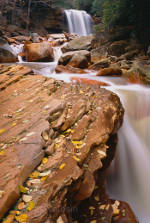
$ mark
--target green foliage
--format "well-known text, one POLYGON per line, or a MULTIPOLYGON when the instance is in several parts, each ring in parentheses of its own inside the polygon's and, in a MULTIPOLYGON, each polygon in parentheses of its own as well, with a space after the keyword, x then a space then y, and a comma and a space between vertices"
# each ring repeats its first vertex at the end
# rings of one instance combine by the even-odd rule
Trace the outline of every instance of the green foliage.
POLYGON ((86 10, 84 11, 90 12, 92 7, 92 1, 90 0, 75 0, 74 3, 74 7, 81 10, 86 10))
POLYGON ((103 5, 105 0, 94 0, 92 6, 91 13, 97 15, 95 16, 99 16, 102 17, 103 13, 103 5))

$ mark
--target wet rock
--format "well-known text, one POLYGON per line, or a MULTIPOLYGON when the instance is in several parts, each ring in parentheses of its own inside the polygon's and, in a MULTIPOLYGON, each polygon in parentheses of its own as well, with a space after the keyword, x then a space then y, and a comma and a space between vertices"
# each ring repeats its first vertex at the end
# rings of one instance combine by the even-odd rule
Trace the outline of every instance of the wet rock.
POLYGON ((91 62, 96 63, 103 59, 106 59, 108 55, 108 48, 106 46, 102 46, 96 49, 93 49, 91 52, 91 62))
POLYGON ((125 41, 121 40, 123 41, 118 41, 114 42, 108 47, 108 51, 109 55, 118 56, 120 56, 125 53, 125 48, 127 45, 127 41, 125 41))
POLYGON ((129 78, 129 80, 130 80, 134 83, 141 83, 150 84, 150 65, 149 61, 139 60, 135 60, 132 65, 131 69, 129 70, 125 73, 125 77, 129 78))
POLYGON ((8 43, 7 39, 3 37, 0 37, 0 63, 6 63, 17 62, 18 60, 16 54, 15 56, 9 44, 8 43))
POLYGON ((33 43, 39 43, 39 37, 37 33, 31 33, 31 39, 33 43))
POLYGON ((108 58, 106 59, 104 59, 97 62, 93 64, 89 67, 89 69, 98 70, 102 68, 106 68, 109 67, 110 63, 110 59, 108 58))
POLYGON ((93 35, 88 35, 90 36, 84 36, 78 37, 71 41, 65 46, 62 49, 63 52, 73 51, 82 50, 90 50, 91 48, 91 43, 94 37, 93 35))
POLYGON ((73 67, 69 65, 64 66, 62 65, 57 65, 56 70, 55 68, 56 73, 72 73, 83 74, 88 73, 84 70, 79 68, 73 67))
POLYGON ((96 75, 97 76, 121 76, 122 74, 122 70, 120 68, 110 67, 109 68, 105 68, 100 70, 99 71, 96 75))
POLYGON ((54 61, 54 55, 53 50, 50 43, 45 41, 40 43, 35 43, 25 44, 24 47, 24 52, 26 60, 26 61, 31 62, 49 62, 54 61))
POLYGON ((84 56, 79 54, 75 54, 71 59, 68 64, 69 65, 76 68, 82 68, 83 69, 88 68, 88 62, 87 57, 84 56))
MULTIPOLYGON (((65 53, 60 57, 58 64, 63 65, 67 65, 75 55, 76 58, 76 56, 79 57, 85 57, 88 63, 89 61, 90 63, 91 59, 90 52, 85 50, 81 50, 79 51, 73 51, 65 53)), ((74 58, 73 60, 75 60, 74 58)))
POLYGON ((96 174, 98 170, 106 167, 102 160, 107 159, 107 149, 112 150, 110 144, 106 145, 110 135, 116 133, 122 122, 123 110, 117 96, 103 89, 89 86, 66 84, 64 84, 62 88, 58 90, 50 104, 51 109, 49 113, 49 128, 54 130, 55 133, 52 138, 54 151, 37 169, 41 172, 40 174, 50 170, 49 174, 45 180, 39 186, 37 191, 31 192, 30 196, 32 196, 35 207, 28 214, 28 218, 27 222, 34 222, 38 223, 48 220, 48 219, 53 222, 58 220, 60 216, 66 215, 68 222, 71 222, 72 209, 76 207, 81 201, 91 196, 95 187, 97 181, 96 174), (40 210, 42 210, 42 214, 39 215, 40 210), (69 205, 70 202, 71 208, 69 205))
POLYGON ((73 77, 70 79, 74 82, 81 83, 87 85, 102 86, 108 86, 110 85, 106 83, 101 81, 98 81, 86 78, 73 77))

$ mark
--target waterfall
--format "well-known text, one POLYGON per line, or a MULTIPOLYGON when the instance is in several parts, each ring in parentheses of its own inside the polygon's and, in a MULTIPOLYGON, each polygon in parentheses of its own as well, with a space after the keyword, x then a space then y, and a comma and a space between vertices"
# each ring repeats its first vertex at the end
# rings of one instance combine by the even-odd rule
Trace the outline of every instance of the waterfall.
POLYGON ((114 169, 113 173, 108 178, 108 190, 110 194, 113 198, 122 200, 126 201, 130 204, 136 215, 140 223, 150 223, 150 197, 149 193, 150 183, 150 138, 149 134, 150 130, 150 112, 149 108, 150 100, 149 96, 150 92, 150 89, 145 87, 133 85, 128 86, 124 86, 124 89, 110 89, 117 93, 120 97, 122 102, 125 109, 125 113, 123 126, 119 132, 119 139, 118 143, 117 156, 115 160, 113 165, 114 169))
POLYGON ((92 33, 92 19, 90 15, 85 11, 81 10, 77 10, 71 9, 69 10, 65 10, 65 12, 68 24, 69 29, 69 33, 75 33, 81 36, 86 36, 92 33))

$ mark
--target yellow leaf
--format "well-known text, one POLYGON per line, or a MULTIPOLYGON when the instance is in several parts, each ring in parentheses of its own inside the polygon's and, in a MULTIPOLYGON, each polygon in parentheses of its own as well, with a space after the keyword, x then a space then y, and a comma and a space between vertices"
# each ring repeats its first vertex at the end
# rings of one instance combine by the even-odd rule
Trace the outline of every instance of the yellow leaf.
POLYGON ((41 179, 41 181, 45 181, 48 177, 49 176, 43 176, 41 179))
POLYGON ((72 157, 78 162, 80 162, 80 159, 75 156, 72 157))
POLYGON ((60 136, 64 138, 65 138, 65 135, 61 134, 60 136))
POLYGON ((2 223, 10 223, 14 222, 15 215, 11 214, 10 214, 6 217, 5 221, 4 219, 2 223))
POLYGON ((42 159, 42 163, 45 164, 49 161, 48 160, 46 157, 42 159))
POLYGON ((12 122, 12 126, 16 126, 18 124, 14 122, 13 124, 12 122))
POLYGON ((64 168, 66 165, 66 163, 62 163, 59 168, 60 170, 64 168))
POLYGON ((5 154, 5 150, 1 150, 0 152, 0 156, 3 156, 5 154))
POLYGON ((25 193, 27 193, 27 190, 24 186, 20 185, 19 184, 19 188, 20 192, 25 193))
POLYGON ((28 176, 31 178, 38 178, 40 174, 40 173, 41 172, 35 171, 28 176))
POLYGON ((80 92, 82 95, 84 93, 81 89, 80 92))
POLYGON ((82 145, 84 143, 81 141, 73 141, 71 142, 75 145, 82 145))
POLYGON ((6 130, 3 128, 1 129, 0 130, 0 134, 1 134, 6 130))
POLYGON ((35 203, 32 201, 31 200, 28 204, 27 209, 27 211, 31 211, 35 206, 35 203))
POLYGON ((28 217, 27 214, 22 214, 20 215, 15 217, 16 220, 21 223, 22 222, 26 222, 28 217))
POLYGON ((55 144, 54 149, 56 150, 58 148, 58 144, 55 144))

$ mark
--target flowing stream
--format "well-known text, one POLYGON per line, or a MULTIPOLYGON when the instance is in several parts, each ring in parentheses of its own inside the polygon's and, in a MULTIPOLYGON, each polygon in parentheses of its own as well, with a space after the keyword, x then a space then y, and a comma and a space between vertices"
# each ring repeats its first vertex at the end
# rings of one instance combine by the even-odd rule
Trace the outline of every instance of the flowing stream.
MULTIPOLYGON (((111 166, 110 169, 111 174, 108 177, 108 193, 110 194, 111 198, 123 200, 129 202, 137 217, 140 223, 150 223, 150 197, 149 193, 150 183, 150 138, 149 134, 150 130, 150 111, 149 107, 150 103, 150 88, 144 86, 138 85, 128 84, 125 79, 118 77, 100 77, 96 76, 96 72, 87 71, 89 72, 83 75, 79 74, 70 74, 66 73, 56 74, 55 69, 59 58, 61 54, 61 51, 59 47, 54 49, 55 55, 55 61, 50 63, 39 63, 23 62, 20 57, 20 64, 33 68, 34 72, 45 76, 52 77, 56 79, 63 80, 66 82, 70 82, 71 78, 74 77, 86 78, 99 81, 108 83, 111 86, 104 87, 114 92, 119 96, 123 105, 125 109, 124 123, 122 127, 118 133, 119 137, 118 146, 116 157, 111 166)), ((12 47, 16 52, 16 53, 20 52, 22 46, 19 48, 12 47)))
POLYGON ((92 33, 92 19, 90 15, 85 11, 81 10, 69 9, 70 10, 65 10, 65 12, 68 24, 69 29, 69 33, 75 33, 81 36, 86 36, 92 33))

